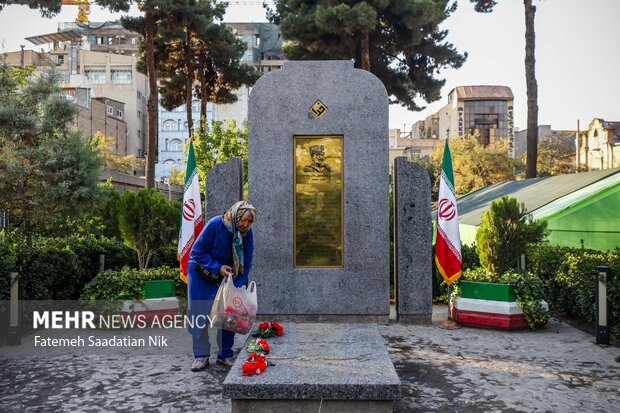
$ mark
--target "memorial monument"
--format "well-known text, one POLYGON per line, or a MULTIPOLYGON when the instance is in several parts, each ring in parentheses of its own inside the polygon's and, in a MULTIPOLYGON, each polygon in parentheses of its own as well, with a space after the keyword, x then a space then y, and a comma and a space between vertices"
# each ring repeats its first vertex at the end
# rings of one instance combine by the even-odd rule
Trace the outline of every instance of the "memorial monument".
POLYGON ((255 243, 252 277, 258 284, 260 314, 281 320, 306 321, 344 321, 387 322, 389 314, 389 228, 388 97, 384 86, 372 73, 354 68, 351 61, 286 61, 282 70, 263 75, 252 89, 249 107, 249 201, 257 208, 258 214, 254 227, 255 243))

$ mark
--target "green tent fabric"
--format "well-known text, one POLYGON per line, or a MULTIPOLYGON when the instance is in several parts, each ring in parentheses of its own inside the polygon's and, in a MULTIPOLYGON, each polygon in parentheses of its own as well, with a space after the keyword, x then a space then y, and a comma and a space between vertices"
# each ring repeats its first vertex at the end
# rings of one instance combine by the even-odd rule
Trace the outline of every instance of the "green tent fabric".
POLYGON ((487 210, 491 202, 504 196, 511 196, 524 203, 535 219, 544 219, 548 221, 550 231, 549 242, 560 245, 606 250, 620 247, 620 167, 609 170, 587 172, 551 177, 537 178, 519 181, 509 181, 485 187, 459 198, 457 204, 460 217, 460 236, 463 244, 472 244, 475 240, 475 235, 483 211, 487 210))
POLYGON ((608 250, 620 247, 620 175, 616 175, 616 182, 610 186, 585 195, 581 199, 570 194, 565 198, 573 198, 574 203, 563 208, 558 204, 554 210, 551 204, 548 209, 551 214, 546 216, 540 213, 532 215, 547 220, 550 233, 548 237, 549 243, 574 247, 582 247, 600 250, 608 250))

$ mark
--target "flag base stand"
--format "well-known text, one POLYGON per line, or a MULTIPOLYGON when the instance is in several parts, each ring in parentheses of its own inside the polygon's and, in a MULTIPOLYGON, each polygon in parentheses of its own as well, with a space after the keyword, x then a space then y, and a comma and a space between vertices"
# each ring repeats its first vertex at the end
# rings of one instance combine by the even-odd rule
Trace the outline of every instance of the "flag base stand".
POLYGON ((438 327, 443 329, 450 330, 456 330, 461 328, 461 326, 459 325, 454 321, 450 319, 439 324, 438 327))

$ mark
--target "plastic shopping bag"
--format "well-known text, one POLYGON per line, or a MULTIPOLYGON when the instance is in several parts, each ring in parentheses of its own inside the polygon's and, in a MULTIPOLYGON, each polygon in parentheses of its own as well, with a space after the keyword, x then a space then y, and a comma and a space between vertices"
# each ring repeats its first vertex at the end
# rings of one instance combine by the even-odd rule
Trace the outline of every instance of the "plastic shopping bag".
POLYGON ((211 316, 211 320, 214 326, 233 332, 242 334, 246 334, 250 332, 256 317, 257 309, 257 302, 256 285, 253 280, 246 289, 245 285, 237 289, 233 283, 232 277, 225 277, 221 284, 212 307, 211 316))

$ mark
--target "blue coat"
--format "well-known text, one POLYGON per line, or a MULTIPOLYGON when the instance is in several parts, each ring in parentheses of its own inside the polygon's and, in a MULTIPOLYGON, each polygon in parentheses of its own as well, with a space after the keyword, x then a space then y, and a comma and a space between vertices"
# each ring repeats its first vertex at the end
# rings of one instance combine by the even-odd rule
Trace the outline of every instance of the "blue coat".
MULTIPOLYGON (((212 273, 218 274, 223 264, 233 267, 232 249, 232 234, 226 229, 220 214, 209 220, 194 244, 190 254, 188 266, 188 300, 213 300, 221 282, 213 283, 206 280, 196 272, 195 267, 197 263, 212 273)), ((243 238, 244 272, 235 278, 234 283, 236 287, 240 287, 247 282, 252 263, 253 249, 253 233, 251 228, 243 238)))

